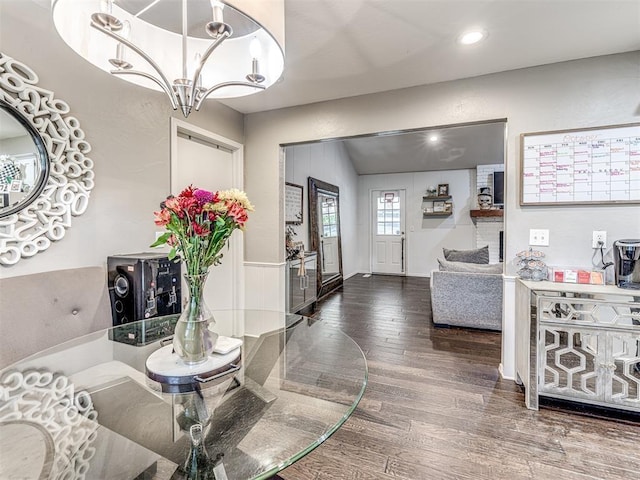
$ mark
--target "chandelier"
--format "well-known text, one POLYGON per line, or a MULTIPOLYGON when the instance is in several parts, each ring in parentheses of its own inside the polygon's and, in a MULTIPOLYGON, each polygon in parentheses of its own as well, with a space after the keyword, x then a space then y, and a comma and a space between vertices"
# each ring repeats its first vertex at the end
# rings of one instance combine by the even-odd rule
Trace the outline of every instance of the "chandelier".
POLYGON ((166 92, 174 110, 180 108, 186 118, 193 109, 199 110, 206 98, 230 98, 248 95, 268 88, 280 78, 284 65, 284 0, 52 0, 53 21, 60 36, 77 53, 96 66, 120 78, 144 87, 166 92))

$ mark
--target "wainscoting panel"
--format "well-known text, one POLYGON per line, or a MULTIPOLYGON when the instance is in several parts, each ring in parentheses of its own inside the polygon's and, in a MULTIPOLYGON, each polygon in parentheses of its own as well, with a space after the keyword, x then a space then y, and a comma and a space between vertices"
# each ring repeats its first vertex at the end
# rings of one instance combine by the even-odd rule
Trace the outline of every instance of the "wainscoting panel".
POLYGON ((285 271, 286 263, 244 262, 245 294, 245 309, 256 309, 276 311, 285 311, 285 294, 286 290, 285 271))

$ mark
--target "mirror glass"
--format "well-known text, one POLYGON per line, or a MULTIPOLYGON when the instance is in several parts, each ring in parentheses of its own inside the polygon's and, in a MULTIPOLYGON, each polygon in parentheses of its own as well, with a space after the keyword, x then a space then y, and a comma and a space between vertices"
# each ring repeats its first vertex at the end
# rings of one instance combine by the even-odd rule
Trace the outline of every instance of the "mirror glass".
POLYGON ((340 225, 339 200, 339 188, 334 185, 309 177, 309 204, 311 249, 317 252, 318 267, 317 271, 318 289, 318 297, 322 296, 343 283, 340 225))
POLYGON ((47 181, 49 170, 49 161, 44 142, 39 134, 27 119, 23 117, 18 111, 5 102, 0 101, 0 217, 8 216, 21 210, 29 204, 40 195, 47 181))
POLYGON ((319 251, 321 258, 322 281, 326 281, 331 279, 340 273, 339 269, 338 250, 337 246, 339 235, 339 225, 337 209, 337 195, 333 193, 318 191, 318 214, 320 245, 319 251))

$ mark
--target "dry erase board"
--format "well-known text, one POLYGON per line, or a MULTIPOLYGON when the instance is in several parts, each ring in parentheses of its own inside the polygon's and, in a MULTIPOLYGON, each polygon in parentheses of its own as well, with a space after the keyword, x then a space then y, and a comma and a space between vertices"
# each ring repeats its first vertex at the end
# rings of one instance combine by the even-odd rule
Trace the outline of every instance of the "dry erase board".
POLYGON ((301 224, 303 219, 303 187, 299 185, 286 182, 285 187, 285 223, 290 224, 301 224))
POLYGON ((521 134, 521 164, 520 205, 598 204, 619 203, 640 203, 640 123, 610 126, 584 129, 531 133, 521 134))

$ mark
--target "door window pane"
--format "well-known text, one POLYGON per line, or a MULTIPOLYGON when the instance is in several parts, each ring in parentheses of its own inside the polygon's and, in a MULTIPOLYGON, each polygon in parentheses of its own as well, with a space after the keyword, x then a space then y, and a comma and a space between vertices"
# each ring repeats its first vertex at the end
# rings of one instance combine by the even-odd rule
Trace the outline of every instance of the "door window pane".
POLYGON ((377 206, 376 216, 377 222, 377 235, 400 235, 400 201, 398 192, 381 192, 377 200, 376 206, 377 206))

